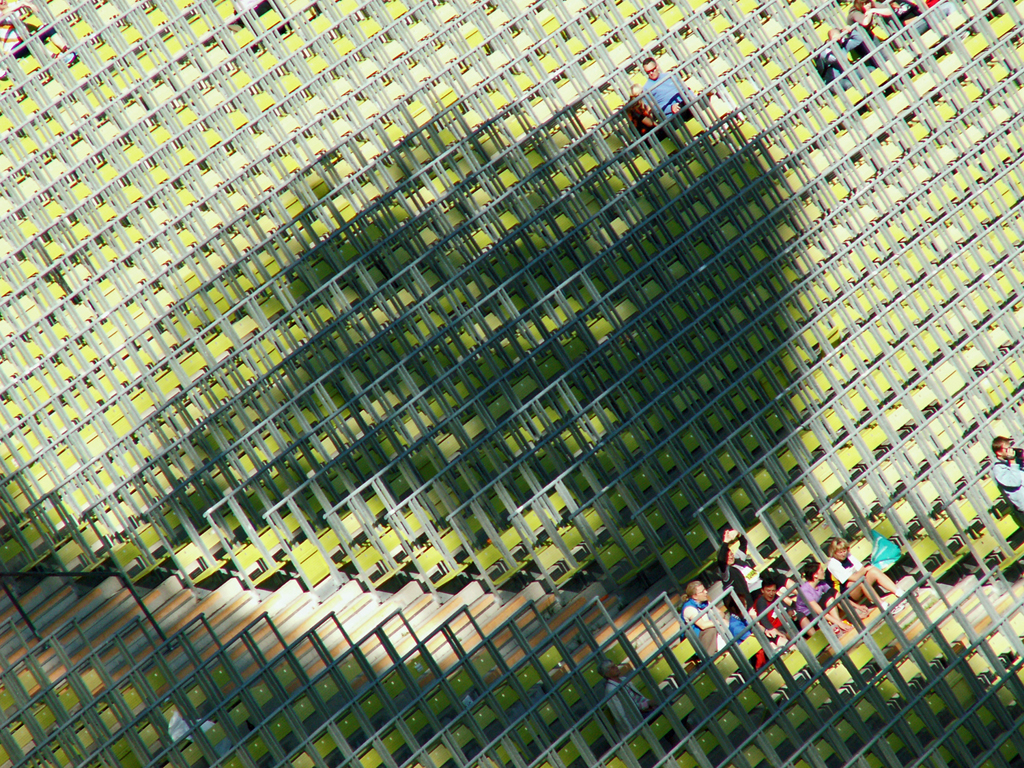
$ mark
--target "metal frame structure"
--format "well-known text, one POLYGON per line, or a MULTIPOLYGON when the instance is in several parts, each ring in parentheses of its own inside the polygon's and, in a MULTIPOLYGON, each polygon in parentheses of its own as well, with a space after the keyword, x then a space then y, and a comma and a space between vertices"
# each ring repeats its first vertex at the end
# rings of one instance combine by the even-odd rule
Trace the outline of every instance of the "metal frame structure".
POLYGON ((692 650, 674 628, 669 596, 620 620, 591 605, 565 618, 583 644, 572 647, 534 605, 505 625, 421 634, 399 613, 353 644, 339 618, 298 640, 319 678, 268 616, 234 639, 197 624, 135 659, 120 638, 79 660, 52 642, 45 653, 26 641, 1 663, 14 703, 0 742, 14 764, 237 761, 328 768, 335 759, 387 765, 573 766, 578 761, 650 765, 958 765, 970 756, 1002 767, 1019 751, 1019 600, 1000 574, 1017 564, 1015 530, 984 471, 987 440, 1019 429, 1023 154, 1020 7, 967 0, 951 18, 929 10, 930 30, 896 29, 873 53, 880 67, 850 66, 851 88, 820 83, 810 57, 843 14, 833 3, 625 0, 280 3, 235 19, 229 2, 75 3, 51 21, 80 57, 72 67, 50 61, 37 39, 0 88, 0 520, 5 570, 115 568, 138 580, 165 563, 193 585, 226 573, 252 589, 283 576, 322 596, 355 580, 368 589, 409 578, 440 595, 461 577, 478 579, 494 593, 521 573, 555 593, 586 568, 612 589, 653 568, 677 587, 711 558, 723 526, 747 529, 758 561, 795 566, 831 538, 880 528, 901 540, 930 594, 943 595, 946 574, 979 573, 978 590, 947 598, 938 614, 912 596, 913 634, 887 613, 849 650, 810 637, 760 677, 737 645, 687 670, 692 650), (697 120, 669 122, 665 138, 637 135, 621 110, 640 58, 653 52, 705 94, 697 120), (654 720, 620 735, 594 686, 598 656, 629 657, 661 709, 654 720), (165 732, 169 701, 192 721, 215 722, 180 750, 165 732), (713 91, 740 105, 743 115, 715 116, 713 91), (554 660, 573 658, 570 683, 553 683, 554 660), (165 656, 181 667, 160 669, 169 689, 145 688, 165 656), (452 721, 430 707, 426 690, 448 702, 452 721), (490 685, 478 665, 494 663, 502 674, 490 685))

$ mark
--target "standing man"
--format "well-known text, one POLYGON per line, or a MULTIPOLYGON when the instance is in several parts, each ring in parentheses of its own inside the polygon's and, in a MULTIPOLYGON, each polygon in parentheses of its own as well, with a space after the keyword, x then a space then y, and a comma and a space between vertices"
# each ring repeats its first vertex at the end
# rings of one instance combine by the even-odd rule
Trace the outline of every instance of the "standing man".
POLYGON ((992 443, 992 449, 995 459, 992 468, 992 476, 1004 496, 1011 504, 1011 514, 1019 527, 1024 528, 1024 451, 1015 450, 1010 439, 1003 436, 997 436, 992 443))

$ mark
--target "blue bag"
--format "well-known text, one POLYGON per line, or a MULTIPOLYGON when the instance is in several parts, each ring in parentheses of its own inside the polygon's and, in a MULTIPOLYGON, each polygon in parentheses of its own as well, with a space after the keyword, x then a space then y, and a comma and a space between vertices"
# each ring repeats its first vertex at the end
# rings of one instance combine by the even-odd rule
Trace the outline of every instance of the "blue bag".
POLYGON ((901 549, 897 544, 873 530, 871 534, 873 545, 871 560, 871 564, 884 571, 893 565, 901 556, 901 549))

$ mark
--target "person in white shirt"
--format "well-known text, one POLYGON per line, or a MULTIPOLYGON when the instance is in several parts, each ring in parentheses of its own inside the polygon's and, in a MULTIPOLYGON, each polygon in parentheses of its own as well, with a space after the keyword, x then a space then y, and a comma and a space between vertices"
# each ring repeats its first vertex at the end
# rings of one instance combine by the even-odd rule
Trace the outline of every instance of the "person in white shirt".
MULTIPOLYGON (((872 565, 866 566, 851 554, 849 544, 845 539, 833 538, 829 547, 830 558, 827 564, 828 575, 831 583, 839 593, 846 592, 848 584, 864 577, 864 583, 851 588, 847 593, 852 601, 872 600, 886 607, 879 599, 875 588, 879 588, 899 598, 904 594, 887 575, 878 568, 872 565)), ((862 619, 866 612, 861 614, 862 619)))
POLYGON ((632 671, 632 667, 627 664, 618 665, 606 660, 599 667, 599 673, 605 680, 605 694, 609 697, 608 706, 619 730, 624 734, 640 723, 637 711, 643 716, 654 708, 654 703, 642 694, 633 683, 624 681, 623 677, 632 671))

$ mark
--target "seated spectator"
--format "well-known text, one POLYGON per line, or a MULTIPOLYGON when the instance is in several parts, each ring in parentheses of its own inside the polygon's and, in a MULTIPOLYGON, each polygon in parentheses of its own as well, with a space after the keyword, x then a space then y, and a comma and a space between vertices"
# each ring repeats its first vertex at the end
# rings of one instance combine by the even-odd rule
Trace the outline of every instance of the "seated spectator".
MULTIPOLYGON (((684 84, 675 73, 663 73, 654 57, 648 57, 641 62, 643 69, 648 78, 643 87, 644 92, 651 97, 666 117, 681 115, 684 120, 694 119, 692 108, 698 98, 698 94, 684 84)), ((736 112, 735 107, 728 98, 715 93, 726 105, 729 113, 736 112)))
MULTIPOLYGON (((785 645, 789 638, 783 629, 783 623, 776 610, 785 610, 781 603, 777 604, 778 594, 778 586, 775 580, 766 580, 754 600, 752 613, 760 617, 759 623, 765 634, 771 643, 773 651, 778 651, 785 645)), ((763 648, 757 655, 754 668, 759 669, 767 662, 768 656, 763 648)))
MULTIPOLYGON (((11 2, 7 0, 0 0, 0 56, 9 54, 19 58, 29 55, 29 49, 19 34, 15 25, 18 15, 24 12, 37 12, 36 6, 28 0, 15 0, 11 2)), ((53 54, 55 58, 59 56, 59 61, 71 66, 77 59, 77 54, 68 50, 68 45, 52 26, 36 32, 38 39, 42 44, 51 39, 61 52, 53 54)), ((7 73, 5 69, 0 69, 0 77, 6 77, 7 73)))
MULTIPOLYGON (((849 588, 849 598, 858 602, 867 599, 875 601, 884 609, 888 605, 880 600, 874 588, 879 587, 898 598, 904 594, 885 573, 873 565, 865 566, 850 553, 849 544, 845 539, 835 538, 830 542, 829 551, 830 558, 827 565, 831 586, 838 592, 846 592, 849 588), (850 588, 850 584, 856 581, 864 576, 864 583, 850 588)), ((865 611, 861 618, 867 616, 865 611)))
MULTIPOLYGON (((773 581, 765 581, 754 600, 754 607, 751 612, 760 617, 759 623, 770 641, 780 638, 784 641, 788 639, 782 628, 782 621, 778 613, 786 612, 785 604, 778 600, 778 585, 773 581)), ((797 621, 795 608, 793 614, 794 621, 797 621)))
POLYGON ((881 2, 876 5, 872 0, 854 0, 852 9, 848 14, 846 21, 848 26, 855 29, 859 27, 867 32, 869 38, 877 37, 874 26, 877 18, 889 19, 895 19, 895 12, 887 3, 881 2))
MULTIPOLYGON (((863 59, 868 70, 877 68, 877 63, 869 54, 870 48, 864 33, 851 28, 830 29, 828 33, 828 41, 814 56, 814 66, 827 85, 842 76, 846 69, 845 65, 851 61, 855 63, 863 59), (833 44, 846 54, 846 62, 836 55, 833 44)), ((844 89, 852 87, 852 82, 844 76, 840 84, 844 89)))
MULTIPOLYGON (((895 0, 890 4, 873 0, 856 0, 847 18, 847 23, 853 26, 859 25, 873 35, 872 28, 876 19, 888 19, 894 31, 908 25, 914 19, 921 17, 926 9, 938 5, 940 9, 938 12, 946 17, 950 16, 955 10, 955 6, 947 0, 928 0, 921 6, 913 0, 895 0)), ((917 33, 922 34, 930 28, 926 20, 923 19, 916 24, 917 33)))
MULTIPOLYGON (((836 29, 830 29, 828 35, 828 41, 818 52, 814 54, 813 61, 816 70, 826 85, 841 77, 845 70, 844 64, 833 49, 832 43, 839 44, 842 32, 836 29)), ((843 90, 852 87, 851 81, 843 76, 841 83, 843 90)))
POLYGON ((643 91, 649 94, 667 118, 681 113, 684 119, 693 119, 690 107, 697 99, 697 95, 677 78, 674 74, 668 74, 662 73, 656 60, 652 57, 647 57, 642 63, 643 69, 648 78, 643 87, 643 91))
POLYGON ((798 587, 795 605, 800 627, 804 628, 820 616, 824 616, 838 636, 853 630, 852 625, 842 620, 834 607, 825 610, 830 601, 837 596, 831 585, 824 581, 825 566, 811 559, 800 568, 800 574, 805 582, 798 587))
MULTIPOLYGON (((904 26, 908 26, 910 21, 921 16, 926 9, 938 6, 938 9, 935 13, 947 18, 956 11, 956 6, 948 0, 927 0, 923 6, 914 4, 911 0, 899 0, 893 3, 893 8, 896 16, 904 26), (912 6, 908 10, 905 6, 912 6)), ((931 28, 927 20, 922 18, 914 24, 918 34, 923 34, 931 28)))
POLYGON ((652 110, 649 104, 642 98, 643 94, 643 87, 638 84, 633 84, 631 91, 633 102, 627 109, 627 115, 641 136, 656 128, 656 124, 652 110))
MULTIPOLYGON (((729 638, 736 638, 740 643, 752 636, 746 607, 741 607, 735 595, 726 597, 719 605, 723 620, 728 625, 729 638)), ((718 650, 724 648, 728 638, 724 638, 720 635, 718 639, 718 650)))
POLYGON ((705 612, 709 605, 707 591, 703 583, 699 581, 693 581, 686 585, 685 593, 688 599, 682 604, 681 617, 684 628, 691 636, 695 635, 696 639, 709 655, 715 654, 718 649, 718 631, 710 617, 705 612))
MULTIPOLYGON (((846 52, 850 61, 854 63, 862 60, 869 69, 877 68, 878 64, 870 54, 871 40, 870 35, 857 27, 848 27, 840 30, 836 41, 842 50, 846 52)), ((830 41, 832 36, 830 31, 830 41)))
POLYGON ((598 671, 605 680, 605 695, 609 697, 608 705, 617 728, 622 733, 626 733, 640 723, 640 717, 635 713, 646 714, 654 708, 653 702, 644 696, 632 682, 626 682, 623 678, 633 671, 631 666, 627 664, 616 665, 608 660, 600 664, 598 671))
POLYGON ((896 0, 891 5, 893 17, 899 21, 902 26, 906 26, 910 20, 921 16, 923 12, 922 8, 912 0, 896 0))

